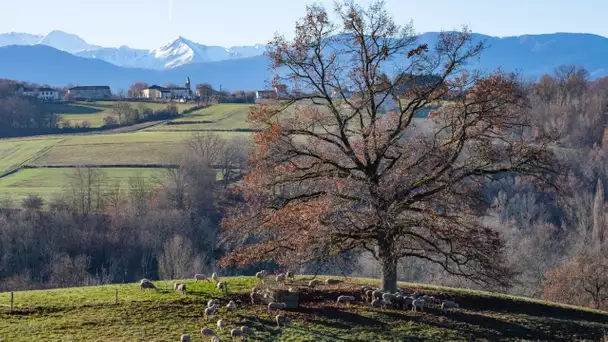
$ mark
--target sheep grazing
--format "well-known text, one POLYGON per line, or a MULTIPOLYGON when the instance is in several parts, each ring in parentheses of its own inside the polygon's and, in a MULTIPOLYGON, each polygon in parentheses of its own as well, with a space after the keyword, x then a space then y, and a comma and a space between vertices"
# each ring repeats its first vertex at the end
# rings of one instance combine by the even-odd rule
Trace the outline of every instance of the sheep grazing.
POLYGON ((295 276, 293 272, 288 271, 285 275, 287 280, 293 281, 295 280, 295 276))
POLYGON ((211 278, 214 282, 218 283, 219 282, 217 274, 214 271, 211 276, 211 278))
POLYGON ((213 330, 209 328, 202 328, 201 330, 201 334, 204 340, 205 335, 206 336, 217 336, 216 332, 213 330))
POLYGON ((412 311, 417 311, 417 309, 420 309, 420 311, 423 311, 424 307, 425 301, 421 299, 416 299, 412 301, 412 311))
POLYGON ((217 299, 212 299, 208 301, 207 306, 208 307, 210 307, 215 306, 219 304, 219 300, 217 299))
POLYGON ((217 322, 217 326, 218 330, 221 330, 219 331, 224 332, 224 328, 223 330, 224 324, 223 319, 219 319, 217 322))
POLYGON ((216 335, 215 335, 211 337, 211 342, 221 342, 220 338, 216 335))
POLYGON ((180 342, 191 342, 191 338, 189 334, 183 334, 180 339, 180 342))
POLYGON ((396 296, 392 294, 388 293, 384 293, 382 296, 382 300, 383 300, 392 304, 394 303, 395 299, 396 296))
POLYGON ((442 310, 447 310, 453 308, 459 308, 459 304, 453 301, 447 300, 442 302, 441 307, 442 310))
POLYGON ((284 283, 285 281, 286 275, 283 273, 278 274, 275 278, 276 282, 279 283, 284 283))
POLYGON ((280 328, 281 323, 283 323, 283 325, 290 323, 290 319, 284 315, 280 314, 275 317, 275 321, 280 328))
POLYGON ((372 293, 371 301, 372 300, 381 300, 383 295, 383 292, 379 290, 374 290, 372 293))
POLYGON ((217 282, 217 285, 216 285, 218 289, 218 290, 223 292, 223 291, 225 287, 225 283, 223 282, 217 282))
POLYGON ((308 285, 311 289, 312 288, 323 283, 321 282, 323 281, 317 279, 309 281, 308 285))
POLYGON ((147 279, 142 279, 140 282, 140 288, 143 292, 144 289, 156 289, 155 285, 149 280, 147 279))
POLYGON ((342 280, 334 279, 326 279, 325 281, 326 285, 335 285, 339 284, 343 282, 342 280))
POLYGON ((416 299, 410 296, 408 296, 404 298, 404 309, 408 309, 408 307, 412 305, 412 302, 416 299))
POLYGON ((259 279, 259 281, 263 283, 265 278, 266 278, 267 274, 268 274, 267 271, 263 270, 258 272, 257 272, 255 276, 259 279))
POLYGON ((177 283, 175 284, 174 285, 174 291, 180 292, 181 294, 185 294, 186 292, 186 285, 182 283, 177 283))
POLYGON ((243 334, 244 335, 251 336, 255 336, 255 332, 252 328, 245 326, 241 326, 240 329, 243 334))
POLYGON ((373 294, 374 290, 370 290, 372 289, 368 290, 364 293, 363 298, 364 299, 366 303, 371 302, 373 299, 373 294))
POLYGON ((389 303, 383 300, 379 299, 375 299, 371 302, 371 306, 373 307, 377 307, 386 308, 386 307, 389 303))
POLYGON ((251 304, 254 305, 256 301, 261 301, 261 296, 260 294, 256 292, 252 292, 250 295, 251 300, 251 304))
POLYGON ((227 311, 232 311, 236 309, 236 303, 234 301, 230 301, 226 306, 227 311))
POLYGON ((231 330, 231 336, 234 341, 237 337, 241 339, 242 341, 243 333, 240 329, 236 329, 236 328, 231 330))
POLYGON ((195 274, 194 277, 196 283, 199 280, 203 280, 210 281, 204 274, 195 274))
POLYGON ((282 302, 278 303, 279 302, 270 302, 268 305, 268 310, 274 309, 281 310, 286 308, 286 303, 282 302))
POLYGON ((209 319, 209 316, 211 316, 215 314, 216 308, 215 306, 211 306, 213 307, 209 307, 205 308, 204 313, 205 318, 208 322, 209 319))
POLYGON ((353 301, 355 301, 355 297, 353 296, 342 295, 338 297, 336 302, 337 304, 341 303, 345 303, 348 304, 353 301))
POLYGON ((395 295, 395 302, 394 304, 397 308, 401 308, 405 309, 405 297, 401 295, 397 295, 396 297, 395 295))

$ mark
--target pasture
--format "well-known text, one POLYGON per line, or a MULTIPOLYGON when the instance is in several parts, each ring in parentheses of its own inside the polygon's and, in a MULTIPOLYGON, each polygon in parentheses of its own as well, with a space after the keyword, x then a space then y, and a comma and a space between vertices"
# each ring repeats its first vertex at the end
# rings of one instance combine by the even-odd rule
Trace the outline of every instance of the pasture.
POLYGON ((406 292, 418 291, 442 299, 450 299, 459 303, 461 307, 445 313, 435 305, 427 305, 422 312, 389 307, 385 308, 372 308, 360 298, 360 284, 378 285, 378 281, 369 279, 346 279, 344 283, 332 286, 321 285, 312 289, 305 285, 312 276, 302 276, 286 284, 300 292, 300 306, 296 309, 286 309, 281 312, 290 319, 292 323, 278 327, 274 321, 277 310, 270 311, 263 305, 250 303, 248 294, 257 281, 254 277, 219 278, 228 284, 228 295, 222 294, 212 282, 185 280, 179 281, 187 284, 187 295, 182 295, 172 291, 172 281, 155 281, 158 290, 140 290, 138 284, 121 284, 49 290, 14 292, 15 309, 9 314, 9 293, 0 293, 0 339, 7 341, 48 340, 101 341, 177 341, 183 333, 189 333, 195 341, 200 340, 200 329, 205 327, 214 329, 223 341, 230 340, 230 329, 246 325, 255 330, 257 340, 268 341, 490 341, 498 340, 511 341, 600 341, 608 327, 608 314, 604 312, 555 304, 524 298, 475 291, 407 283, 398 284, 406 292), (207 300, 218 297, 221 305, 218 312, 208 321, 202 316, 207 300), (349 305, 336 303, 337 295, 355 295, 356 301, 349 305), (229 313, 224 307, 229 300, 237 301, 237 309, 229 313), (224 319, 226 327, 223 333, 216 328, 216 320, 224 319), (114 303, 117 289, 118 303, 114 303))

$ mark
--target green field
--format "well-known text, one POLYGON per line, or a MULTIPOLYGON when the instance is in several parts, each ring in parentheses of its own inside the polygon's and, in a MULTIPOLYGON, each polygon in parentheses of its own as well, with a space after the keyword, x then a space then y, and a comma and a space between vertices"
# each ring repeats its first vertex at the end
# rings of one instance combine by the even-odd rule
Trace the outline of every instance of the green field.
POLYGON ((608 328, 608 313, 554 304, 522 298, 472 291, 413 284, 399 284, 407 291, 417 290, 441 299, 451 298, 460 304, 460 308, 447 313, 434 306, 427 306, 423 313, 393 308, 372 308, 360 300, 359 289, 361 283, 378 285, 378 281, 350 279, 338 286, 320 286, 311 290, 304 285, 310 277, 300 277, 287 285, 300 291, 300 308, 283 310, 284 315, 291 319, 291 324, 279 327, 272 321, 277 312, 270 312, 261 304, 251 305, 247 294, 257 282, 253 277, 219 278, 228 284, 229 293, 227 298, 217 290, 213 283, 185 280, 189 292, 184 296, 172 291, 172 282, 155 282, 159 290, 140 291, 138 284, 126 284, 21 292, 14 292, 14 313, 9 313, 9 293, 0 293, 0 341, 178 341, 182 333, 189 333, 195 341, 200 341, 200 329, 206 327, 214 329, 223 341, 230 340, 229 330, 246 324, 255 330, 257 340, 270 341, 491 341, 499 340, 514 341, 600 341, 608 328), (217 314, 207 321, 202 317, 206 302, 212 298, 220 298, 222 304, 217 314), (354 295, 357 300, 352 305, 336 304, 335 299, 342 294, 354 295), (229 299, 238 302, 236 311, 226 312, 225 305, 229 299), (216 327, 216 320, 222 318, 226 329, 221 333, 216 327), (118 304, 114 304, 116 290, 118 290, 118 304))
POLYGON ((4 140, 0 140, 0 173, 4 173, 13 169, 17 168, 23 164, 36 157, 61 140, 61 139, 8 139, 4 140))
MULTIPOLYGON (((40 169, 23 169, 15 173, 0 179, 0 200, 6 203, 12 202, 13 206, 18 207, 21 201, 30 194, 36 194, 47 200, 62 194, 65 190, 73 170, 72 168, 66 168, 50 169, 42 168, 40 169)), ((103 187, 112 188, 118 183, 121 189, 128 189, 129 178, 139 176, 148 179, 160 179, 162 176, 162 169, 150 168, 97 168, 104 174, 103 183, 103 187)))
MULTIPOLYGON (((98 101, 96 102, 79 102, 63 104, 59 103, 55 104, 56 103, 44 104, 50 110, 58 114, 72 125, 82 125, 86 120, 90 127, 102 127, 104 117, 109 116, 115 116, 111 108, 115 101, 98 101)), ((142 106, 156 110, 166 108, 167 104, 161 103, 152 103, 130 102, 134 109, 140 108, 142 106)), ((194 104, 180 104, 174 104, 178 107, 179 113, 194 106, 194 104)))

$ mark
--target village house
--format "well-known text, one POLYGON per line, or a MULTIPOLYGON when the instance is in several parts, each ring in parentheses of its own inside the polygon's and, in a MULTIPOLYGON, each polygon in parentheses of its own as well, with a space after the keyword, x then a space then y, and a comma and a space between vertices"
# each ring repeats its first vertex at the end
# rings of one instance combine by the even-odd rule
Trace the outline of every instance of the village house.
POLYGON ((112 96, 111 90, 109 86, 79 86, 68 89, 67 95, 72 99, 78 99, 91 100, 106 99, 112 96))
POLYGON ((57 101, 61 98, 59 91, 48 87, 34 88, 22 87, 21 93, 23 96, 36 97, 41 100, 46 101, 57 101))
POLYGON ((256 100, 268 99, 272 99, 276 98, 277 93, 273 90, 260 90, 255 92, 256 94, 256 100))
POLYGON ((184 87, 162 87, 157 85, 153 85, 147 88, 143 89, 142 94, 143 98, 158 100, 185 99, 192 99, 193 95, 191 88, 190 78, 188 77, 184 87))

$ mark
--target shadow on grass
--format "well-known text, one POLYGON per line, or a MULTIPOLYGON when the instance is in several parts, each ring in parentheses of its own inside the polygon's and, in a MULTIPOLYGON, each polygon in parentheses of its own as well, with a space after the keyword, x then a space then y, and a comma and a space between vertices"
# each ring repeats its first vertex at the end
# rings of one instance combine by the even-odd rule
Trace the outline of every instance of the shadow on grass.
POLYGON ((52 111, 58 114, 94 114, 99 113, 103 111, 103 109, 95 108, 96 107, 102 107, 97 105, 93 107, 75 104, 46 104, 47 108, 52 111))

